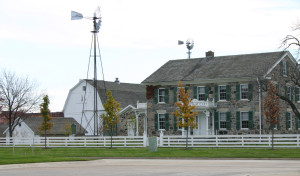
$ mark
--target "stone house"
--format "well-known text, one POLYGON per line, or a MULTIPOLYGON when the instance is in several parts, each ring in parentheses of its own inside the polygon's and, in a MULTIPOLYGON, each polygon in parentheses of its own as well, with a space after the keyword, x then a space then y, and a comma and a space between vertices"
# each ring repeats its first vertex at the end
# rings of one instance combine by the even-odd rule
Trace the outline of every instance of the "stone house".
MULTIPOLYGON (((294 58, 288 51, 239 55, 221 56, 215 57, 213 51, 208 51, 205 58, 170 60, 143 81, 142 84, 146 86, 146 92, 148 107, 147 115, 148 117, 148 134, 153 135, 158 135, 161 131, 165 134, 170 135, 180 135, 185 133, 184 129, 179 129, 176 125, 176 119, 172 114, 175 110, 174 104, 177 100, 176 96, 178 81, 182 82, 185 89, 193 100, 191 104, 195 105, 198 112, 196 119, 198 126, 194 129, 189 129, 188 132, 192 135, 236 134, 270 134, 270 125, 266 123, 261 104, 266 94, 263 90, 264 85, 258 80, 268 80, 273 82, 277 85, 278 89, 295 102, 299 106, 300 101, 299 88, 294 88, 287 84, 283 85, 282 83, 290 68, 295 67, 297 64, 294 58), (279 77, 284 79, 278 79, 279 77)), ((285 101, 280 101, 280 110, 279 125, 276 126, 276 133, 300 133, 299 118, 296 118, 289 105, 285 101)))
POLYGON ((144 104, 138 102, 146 102, 145 90, 146 90, 144 85, 120 82, 117 78, 115 82, 98 80, 97 83, 97 93, 96 91, 98 117, 94 119, 94 89, 95 85, 93 80, 87 80, 83 79, 85 80, 81 80, 70 90, 64 106, 63 112, 66 117, 72 117, 88 131, 87 135, 109 135, 107 131, 103 129, 103 125, 101 119, 101 115, 104 111, 103 104, 107 101, 106 92, 107 90, 111 90, 113 98, 120 103, 121 112, 120 115, 120 122, 116 126, 114 131, 114 135, 130 136, 137 135, 143 135, 145 124, 145 112, 146 108, 140 107, 144 104))

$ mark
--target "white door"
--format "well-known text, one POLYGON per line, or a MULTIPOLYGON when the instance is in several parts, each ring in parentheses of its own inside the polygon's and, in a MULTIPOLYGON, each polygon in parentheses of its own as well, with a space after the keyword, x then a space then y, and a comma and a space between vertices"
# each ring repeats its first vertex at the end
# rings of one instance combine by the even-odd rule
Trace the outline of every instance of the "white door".
POLYGON ((134 127, 135 125, 133 120, 128 120, 127 122, 127 126, 128 136, 134 136, 135 132, 134 131, 134 127))
POLYGON ((198 135, 207 135, 207 121, 205 116, 199 116, 199 126, 198 124, 199 128, 199 132, 200 134, 198 135))

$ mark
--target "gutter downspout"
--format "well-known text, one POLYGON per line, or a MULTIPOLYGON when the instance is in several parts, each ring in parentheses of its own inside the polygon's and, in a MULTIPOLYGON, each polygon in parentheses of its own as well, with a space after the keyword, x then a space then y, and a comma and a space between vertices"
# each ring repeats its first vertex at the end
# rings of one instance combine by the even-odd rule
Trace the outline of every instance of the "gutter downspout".
POLYGON ((262 97, 261 90, 261 83, 259 81, 258 76, 257 79, 259 91, 259 119, 260 127, 259 132, 260 130, 260 136, 262 132, 262 127, 261 129, 262 123, 262 116, 261 112, 262 114, 261 100, 261 95, 262 97))

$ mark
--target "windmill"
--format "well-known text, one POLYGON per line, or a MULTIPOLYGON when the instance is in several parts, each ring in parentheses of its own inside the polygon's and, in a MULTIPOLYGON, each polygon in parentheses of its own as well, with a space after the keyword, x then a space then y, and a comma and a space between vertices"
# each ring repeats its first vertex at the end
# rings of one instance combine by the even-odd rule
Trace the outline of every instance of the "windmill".
MULTIPOLYGON (((188 50, 187 55, 188 53, 188 59, 190 59, 190 56, 192 52, 190 51, 193 49, 194 43, 193 39, 189 38, 188 40, 187 38, 186 45, 186 46, 188 50)), ((178 41, 178 45, 180 45, 184 44, 184 42, 179 40, 178 41)))
MULTIPOLYGON (((73 11, 71 11, 71 20, 80 20, 84 18, 85 19, 93 20, 93 29, 91 32, 93 35, 93 42, 94 48, 93 52, 94 60, 94 76, 93 80, 94 88, 93 94, 94 93, 93 99, 94 103, 93 112, 93 117, 89 119, 85 119, 87 120, 87 126, 84 128, 88 128, 91 122, 92 119, 94 123, 93 127, 90 126, 91 130, 92 128, 93 134, 94 136, 98 136, 101 133, 99 129, 99 116, 98 112, 97 91, 98 90, 97 85, 97 40, 97 33, 98 33, 101 26, 102 19, 101 16, 100 12, 100 8, 98 7, 93 16, 94 17, 85 17, 80 13, 73 11)), ((84 102, 83 104, 83 108, 81 120, 81 125, 82 123, 82 119, 84 115, 87 118, 84 113, 84 102)), ((100 60, 101 62, 100 52, 99 50, 99 54, 100 60)), ((104 74, 103 76, 103 82, 104 80, 104 74)), ((102 69, 102 74, 103 72, 103 67, 102 69)), ((91 58, 91 54, 90 52, 90 56, 91 58)), ((98 46, 99 48, 99 43, 98 46)), ((102 62, 101 65, 102 67, 102 62)))

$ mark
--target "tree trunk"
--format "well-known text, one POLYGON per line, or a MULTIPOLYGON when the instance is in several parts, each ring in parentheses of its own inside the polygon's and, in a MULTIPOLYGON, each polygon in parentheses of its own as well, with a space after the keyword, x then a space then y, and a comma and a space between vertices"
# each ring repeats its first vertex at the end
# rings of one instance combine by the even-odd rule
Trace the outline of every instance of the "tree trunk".
POLYGON ((188 126, 186 129, 186 151, 188 148, 188 134, 189 130, 188 132, 188 126))
POLYGON ((111 132, 110 130, 111 138, 111 143, 110 147, 112 150, 112 134, 113 136, 112 131, 112 126, 111 128, 111 132))
POLYGON ((44 132, 45 137, 44 140, 45 148, 47 148, 46 141, 46 128, 44 132))
POLYGON ((273 129, 272 127, 272 150, 274 150, 274 128, 272 124, 273 129))

